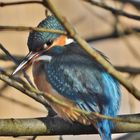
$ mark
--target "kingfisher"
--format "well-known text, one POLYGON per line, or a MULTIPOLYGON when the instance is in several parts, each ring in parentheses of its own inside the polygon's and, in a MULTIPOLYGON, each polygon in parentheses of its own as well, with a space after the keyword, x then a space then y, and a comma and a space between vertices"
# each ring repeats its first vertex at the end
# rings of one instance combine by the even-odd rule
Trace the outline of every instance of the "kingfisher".
MULTIPOLYGON (((43 32, 31 31, 28 38, 28 44, 29 52, 13 73, 14 74, 26 68, 31 64, 33 64, 33 68, 32 70, 34 81, 38 89, 42 91, 47 94, 50 94, 57 98, 60 101, 65 101, 69 105, 87 112, 96 112, 108 116, 115 117, 118 111, 120 104, 120 94, 121 94, 118 81, 113 78, 99 63, 79 46, 76 41, 66 35, 62 35, 54 33, 43 32)), ((56 113, 61 117, 66 120, 71 121, 76 121, 85 125, 92 125, 93 123, 89 120, 83 116, 77 116, 77 117, 65 108, 65 109, 54 103, 48 101, 49 104, 56 113)), ((111 130, 113 126, 110 120, 100 119, 94 122, 95 127, 99 133, 102 140, 111 140, 111 130)), ((51 15, 41 21, 37 27, 40 27, 49 29, 65 31, 64 27, 62 25, 55 16, 51 15)), ((101 55, 108 61, 105 55, 99 51, 94 49, 101 55)))

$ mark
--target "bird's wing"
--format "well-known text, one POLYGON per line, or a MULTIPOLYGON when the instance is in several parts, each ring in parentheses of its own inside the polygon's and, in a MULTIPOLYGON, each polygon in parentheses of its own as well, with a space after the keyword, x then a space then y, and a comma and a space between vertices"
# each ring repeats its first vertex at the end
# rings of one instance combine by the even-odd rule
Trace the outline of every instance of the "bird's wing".
MULTIPOLYGON (((46 64, 46 69, 48 77, 47 77, 49 81, 55 90, 68 99, 72 100, 76 105, 78 107, 89 112, 93 111, 102 113, 102 111, 104 107, 108 103, 110 99, 108 99, 109 93, 108 96, 105 92, 105 87, 107 92, 111 92, 110 91, 113 86, 113 85, 106 83, 110 79, 109 83, 112 80, 110 75, 107 74, 101 67, 101 66, 94 61, 92 61, 86 57, 82 57, 77 55, 73 56, 69 55, 65 56, 61 56, 60 58, 58 57, 51 62, 48 66, 46 64), (104 73, 109 77, 103 77, 102 74, 104 73), (105 83, 106 84, 106 88, 105 85, 105 83)), ((112 81, 113 84, 115 82, 113 81, 112 81)))
MULTIPOLYGON (((80 55, 79 52, 80 50, 76 49, 79 51, 71 54, 70 53, 70 52, 64 55, 57 56, 56 58, 54 57, 49 65, 46 65, 45 70, 47 73, 47 78, 55 90, 68 99, 72 100, 77 106, 78 107, 82 109, 90 112, 93 111, 102 113, 105 111, 103 111, 106 105, 111 106, 113 105, 116 109, 115 108, 113 113, 114 115, 118 108, 116 107, 119 101, 119 91, 117 82, 107 73, 104 70, 100 64, 99 64, 93 59, 83 52, 80 55), (116 101, 112 100, 116 97, 116 101)), ((113 112, 109 113, 110 114, 113 112)))

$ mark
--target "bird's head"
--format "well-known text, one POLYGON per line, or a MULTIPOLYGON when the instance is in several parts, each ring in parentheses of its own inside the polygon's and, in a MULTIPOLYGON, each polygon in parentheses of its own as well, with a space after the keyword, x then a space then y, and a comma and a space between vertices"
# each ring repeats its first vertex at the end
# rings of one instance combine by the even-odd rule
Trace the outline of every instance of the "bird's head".
MULTIPOLYGON (((54 33, 47 32, 43 32, 33 31, 29 33, 28 42, 27 44, 29 49, 29 53, 27 55, 15 70, 12 75, 13 75, 20 71, 24 69, 31 64, 34 59, 38 57, 43 53, 46 51, 47 51, 55 46, 63 46, 67 44, 72 42, 74 40, 67 38, 67 36, 66 35, 62 35, 54 33)), ((37 27, 45 28, 49 29, 65 31, 65 30, 59 21, 53 16, 48 16, 47 18, 40 22, 38 26, 37 27)))

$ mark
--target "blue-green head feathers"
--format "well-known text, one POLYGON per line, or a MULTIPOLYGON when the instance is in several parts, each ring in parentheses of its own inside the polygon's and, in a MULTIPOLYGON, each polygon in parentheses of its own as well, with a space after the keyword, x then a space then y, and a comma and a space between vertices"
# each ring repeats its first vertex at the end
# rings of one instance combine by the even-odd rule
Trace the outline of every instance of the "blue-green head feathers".
MULTIPOLYGON (((28 42, 27 44, 30 52, 31 51, 36 51, 38 47, 40 47, 44 44, 49 40, 52 40, 58 37, 59 36, 61 35, 53 33, 47 32, 41 32, 33 31, 31 32, 30 33, 28 38, 28 42)), ((64 29, 60 22, 53 16, 48 16, 47 18, 40 22, 38 26, 37 27, 45 28, 50 29, 59 30, 64 31, 64 29)))

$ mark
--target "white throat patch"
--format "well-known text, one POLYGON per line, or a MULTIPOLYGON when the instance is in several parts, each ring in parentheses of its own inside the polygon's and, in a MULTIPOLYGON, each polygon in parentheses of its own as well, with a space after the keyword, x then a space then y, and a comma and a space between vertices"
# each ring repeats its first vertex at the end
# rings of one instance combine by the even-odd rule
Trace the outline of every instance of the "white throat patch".
POLYGON ((39 56, 35 61, 45 61, 50 62, 52 58, 51 56, 45 55, 41 55, 43 56, 39 56))
POLYGON ((66 44, 64 45, 67 45, 75 41, 71 38, 66 38, 66 44))

